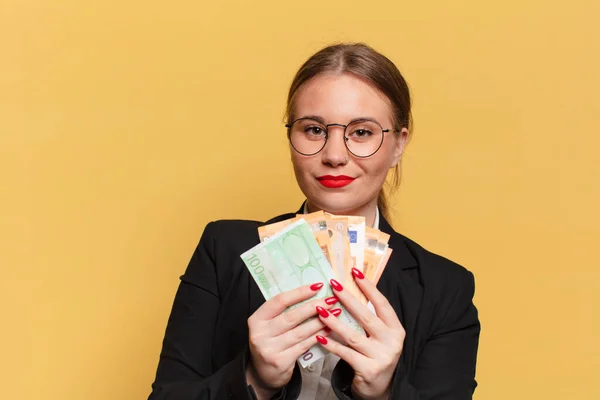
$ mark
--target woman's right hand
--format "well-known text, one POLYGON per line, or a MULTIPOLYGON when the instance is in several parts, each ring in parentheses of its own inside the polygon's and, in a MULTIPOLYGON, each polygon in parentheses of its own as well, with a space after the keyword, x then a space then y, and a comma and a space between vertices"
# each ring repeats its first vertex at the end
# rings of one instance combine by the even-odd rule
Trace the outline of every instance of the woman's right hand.
POLYGON ((316 314, 316 307, 319 306, 327 309, 337 302, 337 298, 319 299, 311 301, 285 312, 287 308, 316 295, 323 286, 323 282, 311 285, 307 285, 287 292, 281 293, 266 302, 252 314, 248 320, 249 336, 250 360, 246 369, 246 375, 248 384, 252 385, 259 399, 268 398, 290 381, 296 361, 304 353, 317 343, 316 335, 327 336, 325 326, 318 318, 302 323, 316 314))

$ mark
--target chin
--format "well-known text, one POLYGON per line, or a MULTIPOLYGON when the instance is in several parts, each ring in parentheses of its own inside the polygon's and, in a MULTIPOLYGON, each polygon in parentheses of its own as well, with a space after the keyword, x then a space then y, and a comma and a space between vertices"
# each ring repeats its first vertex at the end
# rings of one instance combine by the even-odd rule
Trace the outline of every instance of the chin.
POLYGON ((361 207, 364 205, 356 196, 349 193, 315 193, 316 194, 307 197, 310 204, 314 207, 333 214, 343 214, 348 213, 361 207))

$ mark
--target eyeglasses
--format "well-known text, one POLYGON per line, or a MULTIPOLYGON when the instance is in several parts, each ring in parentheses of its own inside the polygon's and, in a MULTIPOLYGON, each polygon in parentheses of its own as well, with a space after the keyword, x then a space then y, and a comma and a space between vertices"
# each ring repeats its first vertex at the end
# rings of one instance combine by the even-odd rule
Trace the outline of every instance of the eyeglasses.
POLYGON ((328 128, 332 126, 344 127, 344 143, 349 152, 356 157, 363 158, 369 157, 376 153, 382 146, 384 138, 384 133, 390 132, 390 129, 384 129, 377 122, 370 119, 360 119, 352 121, 349 125, 337 124, 324 124, 323 122, 310 117, 305 117, 294 120, 291 124, 285 125, 288 130, 288 136, 291 145, 295 151, 305 156, 311 156, 320 152, 325 146, 329 137, 328 128))

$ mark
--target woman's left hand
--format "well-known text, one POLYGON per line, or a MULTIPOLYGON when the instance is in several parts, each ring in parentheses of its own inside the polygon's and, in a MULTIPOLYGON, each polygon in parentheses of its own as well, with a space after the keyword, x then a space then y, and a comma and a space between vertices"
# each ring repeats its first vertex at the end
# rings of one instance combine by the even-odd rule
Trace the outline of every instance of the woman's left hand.
POLYGON ((368 336, 359 333, 334 317, 341 309, 328 311, 322 308, 317 309, 321 321, 342 339, 346 345, 329 338, 318 336, 317 339, 325 349, 345 360, 353 369, 355 373, 352 385, 353 395, 359 398, 370 399, 383 399, 389 397, 393 375, 402 352, 405 336, 405 331, 394 310, 388 301, 377 289, 359 270, 353 269, 352 273, 358 286, 375 308, 376 315, 346 290, 335 280, 330 281, 335 294, 346 308, 366 331, 368 336))

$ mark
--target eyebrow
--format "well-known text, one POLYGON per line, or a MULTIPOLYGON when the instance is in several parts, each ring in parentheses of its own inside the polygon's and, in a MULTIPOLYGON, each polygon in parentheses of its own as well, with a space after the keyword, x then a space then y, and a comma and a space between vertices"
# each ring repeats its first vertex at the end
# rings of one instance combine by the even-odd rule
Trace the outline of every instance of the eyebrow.
MULTIPOLYGON (((382 124, 376 119, 371 117, 357 117, 359 118, 354 118, 347 123, 346 125, 356 122, 369 121, 374 122, 380 125, 382 124)), ((324 125, 327 125, 325 121, 325 119, 320 116, 316 115, 306 115, 296 119, 312 119, 321 123, 324 125)))

